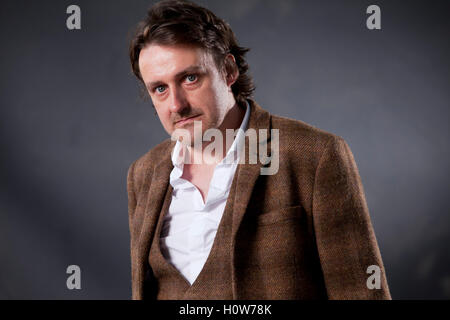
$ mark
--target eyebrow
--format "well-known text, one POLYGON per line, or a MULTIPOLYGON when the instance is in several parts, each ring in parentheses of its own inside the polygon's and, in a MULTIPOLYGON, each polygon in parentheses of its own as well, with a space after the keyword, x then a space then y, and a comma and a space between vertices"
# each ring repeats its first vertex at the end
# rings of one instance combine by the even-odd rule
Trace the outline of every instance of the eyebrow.
MULTIPOLYGON (((193 65, 195 66, 191 66, 179 72, 175 75, 175 78, 179 79, 186 75, 191 73, 198 72, 202 71, 203 69, 202 67, 198 65, 193 65)), ((151 89, 164 84, 163 82, 158 80, 159 81, 155 81, 146 83, 147 88, 150 89, 151 89)))

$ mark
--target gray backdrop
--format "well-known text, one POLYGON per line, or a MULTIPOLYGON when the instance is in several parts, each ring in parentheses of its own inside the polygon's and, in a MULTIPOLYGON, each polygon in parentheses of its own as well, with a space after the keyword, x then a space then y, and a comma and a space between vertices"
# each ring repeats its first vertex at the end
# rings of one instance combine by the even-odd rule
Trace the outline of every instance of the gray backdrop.
MULTIPOLYGON (((1 188, 0 197, 0 299, 128 299, 131 295, 129 240, 126 186, 126 173, 131 162, 167 137, 149 102, 139 98, 139 87, 131 72, 127 54, 129 32, 144 15, 152 1, 9 1, 1 1, 0 14, 1 62, 0 103, 1 188), (70 31, 66 28, 66 9, 71 3, 81 6, 82 30, 70 31), (81 267, 82 290, 68 290, 66 268, 73 263, 81 267)), ((343 137, 352 149, 362 178, 373 224, 384 262, 392 295, 394 299, 450 298, 450 266, 449 185, 449 24, 449 1, 292 1, 200 1, 229 22, 242 45, 252 48, 247 57, 257 86, 255 100, 269 112, 301 120, 343 137), (380 5, 382 30, 366 29, 366 8, 372 4, 380 5)))

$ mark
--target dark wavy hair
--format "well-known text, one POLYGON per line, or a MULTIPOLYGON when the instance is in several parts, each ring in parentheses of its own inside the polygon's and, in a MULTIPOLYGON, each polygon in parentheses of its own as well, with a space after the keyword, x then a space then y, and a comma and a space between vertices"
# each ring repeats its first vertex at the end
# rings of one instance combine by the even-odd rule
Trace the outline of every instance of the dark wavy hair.
POLYGON ((130 43, 129 54, 133 73, 144 84, 139 68, 139 53, 147 45, 155 43, 161 45, 192 45, 202 48, 211 54, 218 70, 229 71, 235 69, 235 64, 224 57, 230 53, 234 56, 239 73, 239 77, 232 86, 232 92, 239 106, 245 106, 247 98, 251 97, 255 87, 252 79, 248 72, 249 67, 245 59, 245 55, 250 49, 239 46, 236 38, 228 23, 209 10, 189 1, 181 0, 164 0, 157 3, 150 8, 145 19, 138 24, 130 43))

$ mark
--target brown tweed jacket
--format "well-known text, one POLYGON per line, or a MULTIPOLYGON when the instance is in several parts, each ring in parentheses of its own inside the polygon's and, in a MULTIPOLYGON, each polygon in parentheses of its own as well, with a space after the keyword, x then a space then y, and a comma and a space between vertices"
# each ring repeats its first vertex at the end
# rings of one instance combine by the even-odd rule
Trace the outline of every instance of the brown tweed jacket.
MULTIPOLYGON (((270 114, 253 101, 249 100, 251 110, 248 127, 256 129, 279 129, 279 172, 274 175, 260 175, 261 164, 239 164, 233 180, 237 190, 226 200, 234 202, 231 250, 232 275, 231 283, 234 299, 251 299, 258 297, 293 299, 391 299, 382 260, 370 219, 362 184, 351 150, 342 138, 299 121, 270 114), (373 264, 380 268, 380 288, 369 289, 366 283, 371 274, 367 274, 367 268, 373 264)), ((132 299, 141 299, 145 297, 144 282, 147 273, 151 273, 148 258, 150 246, 169 182, 169 176, 173 167, 170 157, 175 142, 167 139, 133 162, 129 169, 127 182, 131 247, 132 283, 132 299)), ((271 152, 271 135, 267 134, 267 143, 271 152)), ((248 140, 244 150, 248 160, 248 140)))

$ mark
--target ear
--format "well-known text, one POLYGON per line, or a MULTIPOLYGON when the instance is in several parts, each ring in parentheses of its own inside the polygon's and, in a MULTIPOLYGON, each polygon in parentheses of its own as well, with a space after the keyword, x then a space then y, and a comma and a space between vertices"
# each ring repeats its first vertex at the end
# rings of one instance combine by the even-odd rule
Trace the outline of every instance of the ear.
POLYGON ((235 58, 230 52, 225 58, 225 63, 224 61, 226 80, 227 86, 231 88, 231 87, 237 80, 239 76, 239 71, 236 62, 235 58))

